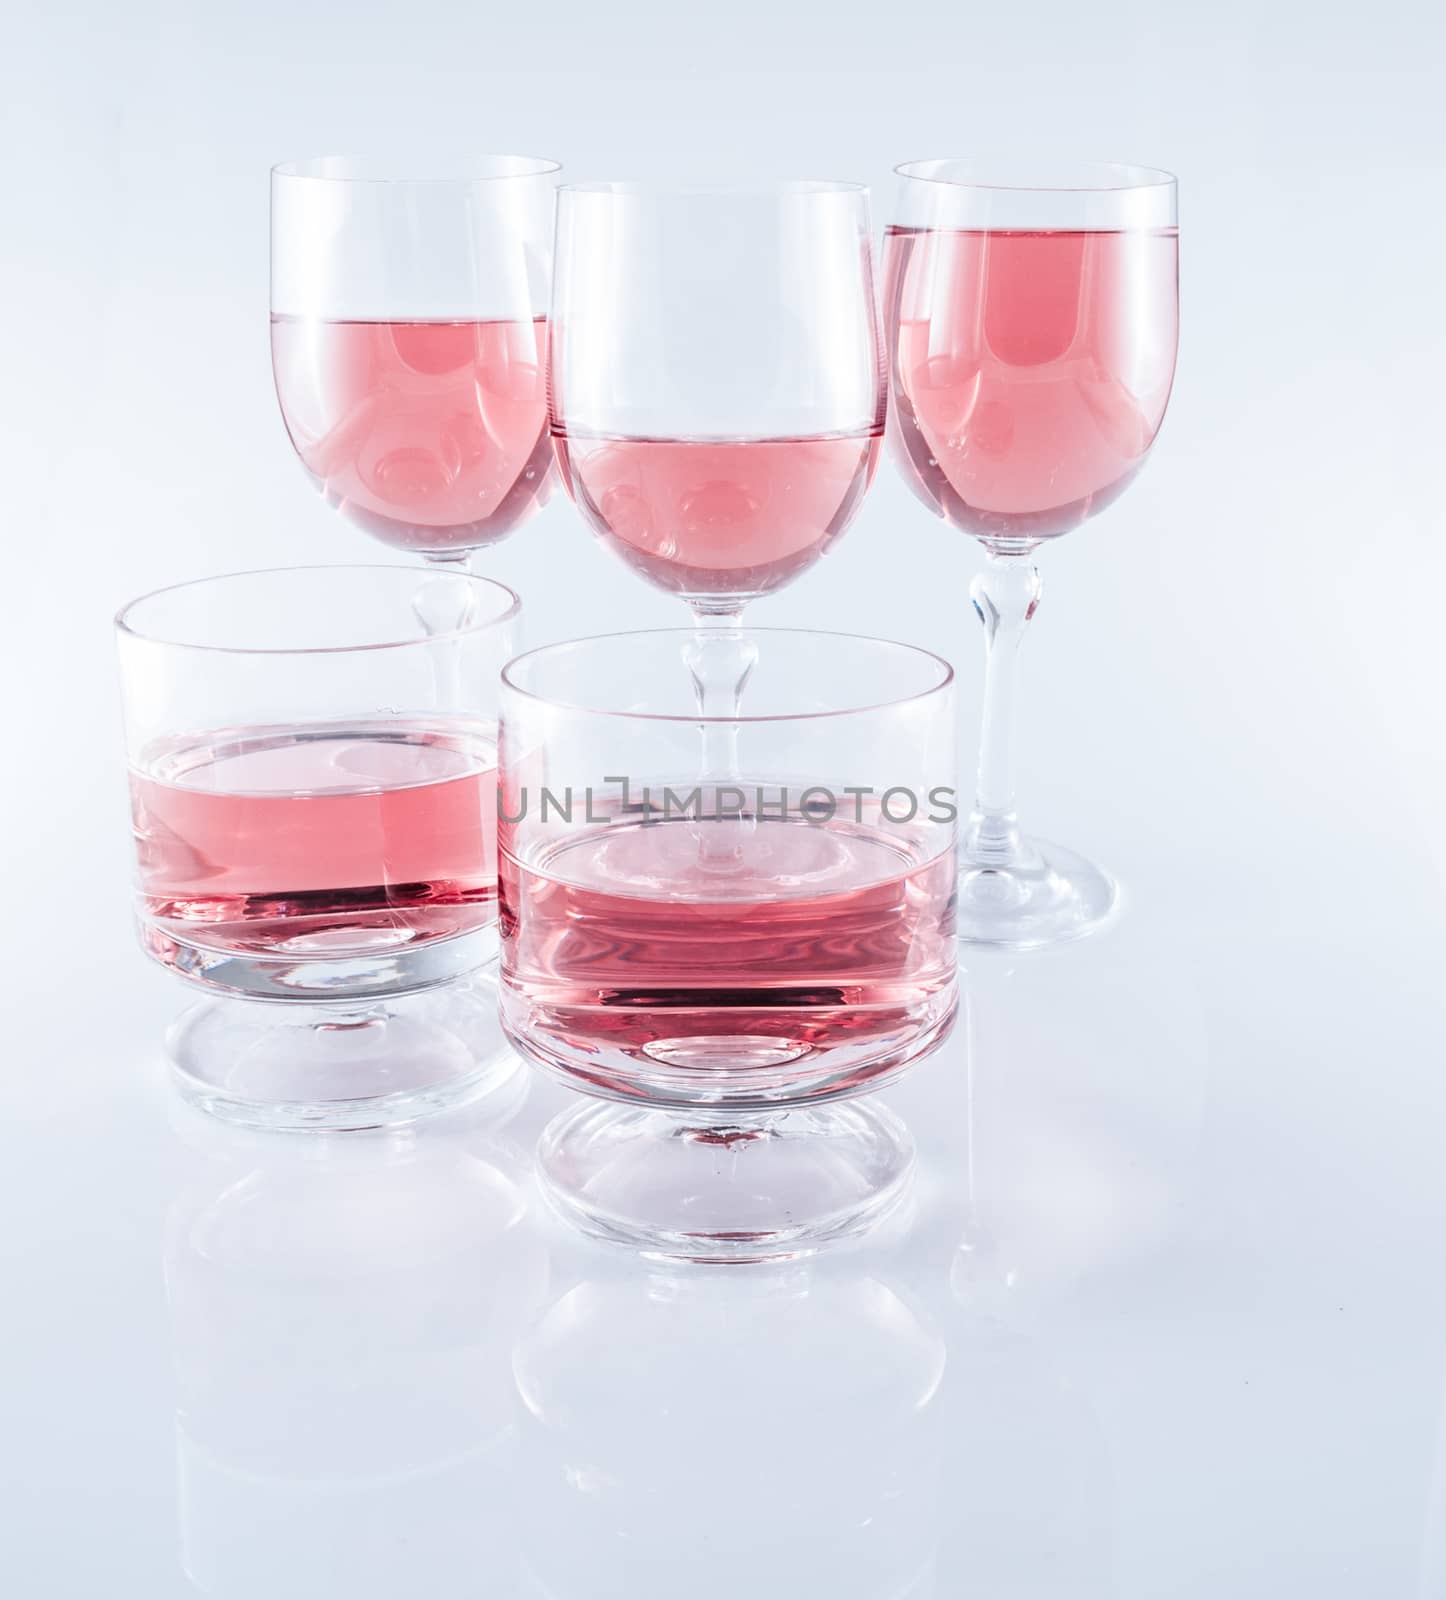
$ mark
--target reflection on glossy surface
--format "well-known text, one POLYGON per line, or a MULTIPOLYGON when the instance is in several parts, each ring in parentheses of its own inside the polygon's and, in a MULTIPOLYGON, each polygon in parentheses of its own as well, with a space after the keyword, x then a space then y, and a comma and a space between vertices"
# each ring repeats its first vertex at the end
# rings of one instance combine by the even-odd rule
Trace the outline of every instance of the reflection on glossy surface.
POLYGON ((65 1241, 6 1303, 16 1373, 0 1443, 16 1455, 0 1567, 3 1594, 335 1600, 592 1600, 756 1596, 763 1600, 1282 1600, 1436 1594, 1442 1572, 1442 1305, 1438 1087, 1390 1004, 1402 984, 1402 952, 1384 949, 1367 964, 1319 940, 1281 1018, 1268 945, 1203 954, 1137 913, 1098 943, 968 967, 970 1022, 892 1096, 919 1141, 917 1201, 848 1253, 821 1256, 808 1270, 744 1268, 653 1275, 645 1263, 509 1209, 537 1131, 563 1093, 538 1083, 499 1145, 485 1101, 470 1132, 442 1117, 405 1142, 231 1135, 205 1118, 166 1260, 182 1409, 179 1458, 157 1232, 177 1153, 157 1094, 84 1137, 84 1159, 35 1170, 25 1225, 65 1241), (1371 996, 1369 1018, 1309 1004, 1325 990, 1371 996), (1344 1130, 1323 1099, 1348 1091, 1363 1130, 1344 1130), (26 1328, 46 1355, 26 1367, 26 1328), (1208 1101, 1202 1007, 1211 1021, 1208 1101))
MULTIPOLYGON (((1118 1593, 1121 1495, 1109 1436, 1096 1397, 1095 1330, 1078 1313, 1108 1283, 1118 1287, 1162 1257, 1192 1185, 1206 1074, 1204 1018, 1188 954, 1140 919, 1090 943, 1024 955, 970 951, 961 978, 963 1022, 956 1034, 955 1110, 964 1124, 965 1169, 949 1199, 963 1230, 948 1273, 950 1378, 942 1399, 947 1441, 943 1468, 952 1504, 939 1557, 939 1597, 969 1594, 986 1573, 989 1600, 1102 1600, 1118 1593)), ((1160 1469, 1173 1458, 1161 1444, 1160 1469)))
POLYGON ((934 1325, 901 1294, 876 1278, 812 1268, 771 1266, 715 1272, 638 1273, 623 1281, 583 1281, 557 1300, 516 1347, 516 1382, 531 1418, 523 1440, 525 1566, 533 1594, 553 1600, 616 1600, 811 1595, 877 1600, 928 1593, 937 1533, 938 1446, 936 1398, 945 1367, 945 1347, 934 1325))
POLYGON ((527 1226, 523 1198, 498 1148, 483 1156, 437 1130, 410 1135, 306 1137, 231 1134, 207 1128, 207 1171, 172 1212, 166 1269, 179 1394, 177 1425, 181 1563, 201 1593, 244 1600, 339 1596, 398 1600, 424 1573, 445 1573, 449 1595, 508 1593, 512 1580, 509 1456, 516 1412, 507 1356, 516 1328, 541 1298, 547 1268, 542 1246, 527 1226))
POLYGON ((970 952, 961 973, 963 1113, 969 1128, 963 1247, 955 1266, 957 1292, 975 1304, 986 1280, 995 1279, 1019 1301, 1055 1298, 1088 1276, 1163 1249, 1187 1193, 1200 1128, 1206 1080, 1206 1026, 1188 955, 1139 919, 1085 945, 1023 954, 970 952))
POLYGON ((982 1592, 992 1600, 1097 1600, 1112 1596, 1117 1495, 1106 1434, 1087 1390, 1071 1380, 1065 1354, 1009 1323, 991 1308, 965 1305, 948 1320, 950 1374, 942 1398, 945 1449, 942 1467, 951 1511, 943 1520, 935 1595, 941 1600, 982 1592))

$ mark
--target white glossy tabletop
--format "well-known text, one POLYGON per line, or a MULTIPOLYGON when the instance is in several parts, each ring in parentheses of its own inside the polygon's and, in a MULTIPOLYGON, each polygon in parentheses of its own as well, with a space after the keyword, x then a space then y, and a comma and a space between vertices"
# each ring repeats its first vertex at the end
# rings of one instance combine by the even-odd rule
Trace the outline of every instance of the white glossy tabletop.
MULTIPOLYGON (((1429 1600, 1446 1594, 1446 762, 1440 610, 1446 575, 1440 492, 1442 15, 1438 8, 1072 6, 974 11, 918 0, 891 11, 740 1, 727 12, 634 0, 537 12, 427 0, 396 6, 96 4, 7 22, 9 207, 5 440, 5 910, 0 922, 0 1594, 7 1600, 512 1600, 823 1600, 1429 1600), (862 1246, 795 1267, 662 1270, 575 1238, 537 1213, 529 1150, 560 1090, 518 1079, 489 1102, 401 1137, 246 1137, 180 1111, 165 1078, 160 1039, 186 997, 134 948, 111 612, 155 585, 243 566, 388 558, 311 495, 277 418, 266 342, 266 167, 284 157, 405 142, 555 153, 578 178, 690 173, 864 178, 881 226, 893 203, 889 161, 1000 146, 1163 164, 1181 173, 1182 347, 1177 386, 1153 462, 1116 506, 1042 556, 1046 598, 1026 648, 1019 773, 1023 819, 1112 867, 1127 897, 1111 933, 1049 954, 966 961, 964 1014, 948 1045, 886 1095, 918 1138, 913 1207, 862 1246)), ((755 620, 911 638, 953 658, 972 738, 982 648, 966 597, 978 554, 923 511, 885 466, 847 537, 755 620)), ((679 608, 606 558, 560 498, 481 566, 523 592, 530 641, 680 622, 679 608)))
POLYGON ((530 1170, 530 1142, 562 1091, 517 1077, 475 1108, 398 1135, 258 1136, 230 1131, 180 1107, 166 1085, 155 1040, 178 997, 125 950, 125 992, 54 991, 49 1032, 21 1065, 45 1085, 7 1142, 5 1553, 15 1595, 298 1597, 735 1595, 881 1596, 1435 1595, 1446 1582, 1446 1282, 1437 1266, 1446 1218, 1438 944, 1387 938, 1356 901, 1256 858, 1257 917, 1189 916, 1145 883, 1111 934, 1049 954, 967 961, 964 1016, 948 1046, 887 1097, 916 1131, 921 1162, 914 1204, 864 1245, 792 1267, 662 1269, 577 1239, 539 1213, 530 1170))

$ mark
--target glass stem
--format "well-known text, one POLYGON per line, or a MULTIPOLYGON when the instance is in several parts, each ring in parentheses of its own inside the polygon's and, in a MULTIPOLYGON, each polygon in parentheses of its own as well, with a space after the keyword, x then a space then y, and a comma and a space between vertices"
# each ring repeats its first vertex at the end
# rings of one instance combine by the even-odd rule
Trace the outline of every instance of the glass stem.
MULTIPOLYGON (((707 719, 735 719, 739 716, 743 691, 758 656, 757 646, 742 630, 742 607, 726 611, 694 611, 695 633, 684 648, 684 659, 692 678, 700 717, 707 719)), ((702 723, 701 777, 714 782, 736 780, 739 775, 739 732, 736 720, 707 720, 702 723)))
MULTIPOLYGON (((470 576, 470 551, 426 555, 428 570, 419 580, 412 598, 412 609, 424 631, 430 636, 445 635, 465 625, 474 601, 472 586, 464 580, 470 576)), ((432 669, 438 708, 454 712, 464 709, 460 640, 439 639, 432 647, 432 669)))
POLYGON ((1042 586, 1031 551, 1019 553, 988 553, 984 570, 974 578, 970 590, 973 605, 984 626, 986 638, 986 678, 975 806, 964 840, 965 858, 972 865, 1005 869, 1019 865, 1023 856, 1015 809, 1015 782, 1013 749, 1019 651, 1026 627, 1038 607, 1042 586))

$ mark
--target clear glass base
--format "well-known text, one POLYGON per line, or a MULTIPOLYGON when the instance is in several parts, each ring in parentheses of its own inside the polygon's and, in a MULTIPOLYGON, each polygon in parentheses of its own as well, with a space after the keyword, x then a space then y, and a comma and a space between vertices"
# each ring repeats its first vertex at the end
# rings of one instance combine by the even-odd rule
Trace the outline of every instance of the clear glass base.
POLYGON ((181 934, 174 924, 158 925, 141 916, 137 926, 143 950, 167 970, 213 994, 232 995, 240 999, 356 1005, 389 999, 464 979, 498 957, 498 941, 495 925, 448 937, 415 941, 399 929, 345 930, 335 944, 327 933, 298 934, 284 951, 279 945, 263 950, 222 949, 204 944, 204 932, 181 934))
POLYGON ((900 1120, 879 1105, 835 1104, 768 1113, 710 1113, 701 1107, 670 1111, 589 1100, 553 1120, 540 1140, 538 1160, 545 1193, 559 1214, 591 1236, 629 1245, 650 1257, 704 1263, 740 1263, 800 1257, 872 1227, 894 1209, 905 1195, 913 1161, 913 1142, 900 1120))
POLYGON ((1068 941, 1094 932, 1108 921, 1118 904, 1118 887, 1106 873, 1076 852, 1043 840, 1023 840, 1017 860, 1007 865, 964 860, 960 875, 957 908, 957 929, 960 942, 1010 948, 1031 948, 1068 941))
POLYGON ((486 972, 457 983, 375 1003, 281 1004, 223 998, 205 1000, 182 1015, 168 1032, 167 1045, 179 1091, 187 1101, 230 1123, 275 1130, 314 1129, 351 1130, 399 1125, 459 1104, 496 1088, 519 1064, 497 1021, 496 977, 486 972))

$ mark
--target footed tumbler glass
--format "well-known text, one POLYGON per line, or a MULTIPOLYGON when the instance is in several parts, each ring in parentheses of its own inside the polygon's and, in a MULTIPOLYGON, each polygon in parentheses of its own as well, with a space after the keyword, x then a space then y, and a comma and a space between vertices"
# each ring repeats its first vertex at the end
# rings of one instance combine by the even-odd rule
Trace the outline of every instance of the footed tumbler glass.
POLYGON ((513 1061, 497 1026, 494 984, 479 971, 496 954, 496 700, 501 666, 515 650, 518 600, 505 586, 459 573, 436 574, 455 626, 433 632, 414 608, 419 573, 411 567, 326 567, 244 573, 180 585, 138 599, 117 617, 142 946, 153 959, 206 994, 171 1030, 170 1051, 181 1092, 218 1116, 263 1127, 358 1128, 408 1120, 490 1087, 513 1061))
POLYGON ((686 631, 666 630, 581 640, 529 652, 508 665, 503 674, 499 837, 502 1020, 524 1054, 592 1099, 560 1116, 544 1133, 539 1160, 549 1198, 587 1231, 672 1258, 733 1261, 804 1253, 880 1218, 902 1194, 911 1151, 902 1125, 881 1108, 840 1103, 874 1090, 939 1044, 955 1016, 955 803, 952 669, 935 655, 900 644, 826 633, 759 629, 746 713, 723 719, 737 766, 725 781, 697 777, 698 712, 676 662, 686 631))

